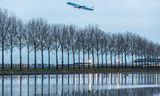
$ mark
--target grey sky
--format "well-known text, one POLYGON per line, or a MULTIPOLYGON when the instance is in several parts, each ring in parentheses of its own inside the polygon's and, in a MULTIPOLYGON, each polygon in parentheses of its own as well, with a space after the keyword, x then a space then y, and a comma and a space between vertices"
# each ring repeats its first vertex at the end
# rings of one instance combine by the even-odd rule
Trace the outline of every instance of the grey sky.
POLYGON ((48 20, 49 23, 60 23, 71 24, 75 24, 79 26, 84 26, 88 24, 97 24, 101 27, 100 28, 107 32, 122 32, 129 31, 140 34, 142 36, 147 37, 147 38, 160 43, 160 37, 159 39, 160 33, 160 0, 0 0, 0 7, 2 8, 6 8, 10 10, 15 12, 17 16, 21 18, 25 21, 26 21, 32 18, 42 17, 48 20), (65 4, 69 1, 86 5, 95 7, 95 11, 91 12, 92 11, 81 10, 73 8, 65 4))

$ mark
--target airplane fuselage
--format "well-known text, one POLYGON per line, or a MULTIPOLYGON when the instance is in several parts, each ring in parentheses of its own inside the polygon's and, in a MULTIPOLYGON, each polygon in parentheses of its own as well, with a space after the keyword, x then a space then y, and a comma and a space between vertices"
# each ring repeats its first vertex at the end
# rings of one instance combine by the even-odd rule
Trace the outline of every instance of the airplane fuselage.
POLYGON ((88 7, 77 4, 69 2, 67 2, 67 4, 73 6, 75 8, 87 10, 93 11, 95 9, 91 8, 88 8, 88 7))

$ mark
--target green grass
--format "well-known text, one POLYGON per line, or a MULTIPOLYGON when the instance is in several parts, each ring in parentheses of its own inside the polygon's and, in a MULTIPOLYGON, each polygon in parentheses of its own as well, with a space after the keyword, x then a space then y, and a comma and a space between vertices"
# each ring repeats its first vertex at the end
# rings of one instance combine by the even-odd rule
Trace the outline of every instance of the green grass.
POLYGON ((56 70, 55 68, 49 69, 15 69, 17 68, 12 69, 6 68, 8 69, 0 69, 0 74, 4 74, 8 75, 13 74, 53 74, 60 73, 58 74, 65 73, 63 74, 67 73, 65 74, 74 73, 140 73, 144 72, 145 73, 160 72, 158 68, 147 69, 143 68, 104 68, 106 69, 101 68, 97 68, 93 69, 94 68, 87 69, 89 68, 80 69, 76 68, 76 69, 71 68, 69 69, 66 68, 62 69, 58 69, 56 70))

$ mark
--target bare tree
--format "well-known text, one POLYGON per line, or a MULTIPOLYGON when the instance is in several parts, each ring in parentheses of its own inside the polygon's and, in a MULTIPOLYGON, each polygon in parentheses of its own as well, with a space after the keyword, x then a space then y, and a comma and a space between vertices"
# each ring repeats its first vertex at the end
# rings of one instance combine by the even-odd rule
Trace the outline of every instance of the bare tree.
POLYGON ((16 29, 17 33, 17 37, 16 37, 18 41, 17 44, 18 42, 17 46, 19 49, 20 56, 19 54, 20 57, 19 58, 20 69, 22 69, 22 48, 25 46, 24 39, 25 34, 24 25, 21 20, 22 19, 18 19, 16 23, 17 23, 17 28, 16 29))
MULTIPOLYGON (((118 62, 114 62, 117 63, 119 64, 116 66, 120 67, 120 55, 121 53, 123 57, 123 53, 124 43, 125 42, 123 34, 117 34, 115 40, 116 40, 115 44, 116 50, 116 54, 114 54, 118 56, 118 62)), ((116 57, 115 58, 116 60, 116 57)), ((123 58, 122 57, 122 59, 123 59, 123 58)), ((123 66, 123 63, 122 64, 123 66)))
POLYGON ((60 33, 59 31, 58 41, 60 46, 61 52, 62 53, 61 55, 61 59, 62 63, 61 61, 62 65, 62 70, 64 66, 64 51, 67 39, 67 34, 68 26, 64 25, 61 25, 61 27, 59 27, 60 33))
POLYGON ((113 59, 112 56, 113 58, 113 53, 115 49, 114 45, 115 47, 115 42, 114 37, 115 39, 115 34, 111 34, 111 37, 109 41, 108 47, 110 58, 110 67, 113 67, 113 59))
MULTIPOLYGON (((69 60, 70 58, 69 57, 70 57, 70 54, 72 50, 72 53, 74 53, 75 54, 75 46, 77 50, 79 48, 79 45, 78 44, 80 43, 76 41, 76 43, 75 44, 73 44, 73 39, 74 39, 75 33, 76 30, 75 30, 76 29, 74 25, 69 25, 69 26, 67 26, 67 28, 66 28, 66 33, 65 33, 66 38, 64 38, 65 39, 65 43, 64 46, 65 46, 65 49, 67 51, 67 57, 68 57, 68 68, 69 68, 69 64, 71 63, 69 61, 71 61, 69 60), (75 45, 75 44, 77 44, 75 45), (74 52, 73 51, 74 51, 74 52)), ((79 37, 78 34, 76 34, 77 35, 77 40, 78 38, 80 39, 79 37)), ((74 60, 74 57, 73 57, 73 60, 74 60)), ((75 62, 73 61, 73 62, 75 62)), ((79 62, 80 63, 80 62, 79 62)), ((74 64, 74 63, 73 64, 74 64)))
POLYGON ((110 54, 110 66, 113 67, 113 63, 115 67, 120 66, 127 68, 126 67, 130 66, 128 62, 129 61, 128 57, 132 57, 132 67, 134 67, 135 62, 137 68, 144 64, 150 60, 152 60, 152 62, 149 62, 149 66, 153 68, 153 62, 155 68, 157 68, 157 63, 159 63, 160 45, 156 43, 138 35, 139 34, 134 34, 130 32, 122 33, 106 33, 100 29, 99 29, 97 25, 89 25, 84 28, 80 29, 74 25, 63 25, 57 24, 49 25, 46 20, 41 18, 35 19, 30 20, 27 24, 23 24, 22 20, 17 18, 14 14, 4 9, 0 9, 0 45, 2 57, 2 68, 4 68, 5 60, 4 55, 5 50, 9 49, 10 54, 11 69, 13 66, 13 52, 15 47, 19 48, 20 69, 22 69, 22 48, 25 47, 27 48, 27 57, 28 69, 30 64, 30 51, 34 50, 34 59, 35 69, 37 66, 37 51, 40 50, 41 52, 42 68, 44 68, 44 51, 47 50, 48 52, 48 64, 50 69, 50 54, 54 49, 56 56, 56 70, 59 67, 58 54, 60 50, 61 54, 62 68, 64 68, 64 54, 66 51, 68 58, 68 69, 70 62, 70 54, 72 54, 74 69, 76 66, 76 60, 75 55, 76 57, 78 53, 78 57, 79 67, 80 69, 81 60, 80 62, 81 53, 83 53, 83 68, 85 68, 86 61, 86 57, 88 57, 88 68, 90 61, 92 54, 92 59, 93 69, 95 66, 95 54, 97 61, 97 66, 99 69, 100 63, 102 63, 102 68, 104 68, 104 56, 105 54, 106 68, 108 67, 108 57, 110 54), (117 60, 119 61, 121 57, 121 66, 119 62, 117 65, 117 60), (123 59, 125 63, 123 65, 123 59), (100 61, 100 55, 101 57, 101 62, 100 61), (142 61, 137 60, 143 60, 142 61))
POLYGON ((8 42, 7 35, 9 30, 10 24, 8 17, 8 11, 4 9, 5 10, 1 9, 0 10, 0 32, 1 30, 0 35, 0 45, 2 52, 1 50, 2 54, 2 59, 1 57, 2 61, 2 69, 4 69, 4 62, 5 64, 4 59, 4 52, 8 47, 8 42))
POLYGON ((76 65, 75 60, 76 46, 77 40, 77 36, 76 31, 77 33, 76 28, 77 27, 73 26, 71 27, 70 28, 70 32, 72 33, 71 36, 71 49, 73 57, 73 62, 74 68, 76 67, 75 63, 76 65))
POLYGON ((105 38, 104 45, 105 49, 104 47, 105 52, 105 56, 106 64, 106 69, 108 66, 108 58, 109 46, 109 41, 111 37, 111 35, 112 34, 108 33, 106 35, 105 33, 105 38))
POLYGON ((53 42, 55 42, 54 37, 54 33, 55 32, 51 31, 51 26, 49 26, 49 30, 46 35, 47 35, 45 39, 45 43, 44 43, 46 50, 47 48, 48 54, 48 66, 49 70, 51 66, 50 58, 50 54, 53 47, 52 44, 53 46, 53 42))
POLYGON ((47 37, 48 36, 47 33, 49 30, 49 24, 48 26, 47 21, 41 18, 40 17, 37 21, 37 26, 36 24, 37 28, 37 35, 38 33, 37 38, 38 40, 37 41, 39 45, 39 48, 41 52, 41 58, 42 70, 44 67, 44 59, 42 58, 44 58, 43 54, 44 56, 45 44, 46 43, 45 40, 47 37))
POLYGON ((78 61, 79 65, 78 66, 80 70, 81 66, 81 61, 80 57, 81 57, 82 46, 81 39, 81 35, 82 29, 78 29, 80 30, 77 30, 76 36, 77 34, 76 44, 75 42, 76 46, 75 44, 78 55, 78 61))
POLYGON ((98 28, 95 34, 95 40, 96 46, 95 47, 97 58, 97 66, 99 69, 99 57, 100 45, 100 37, 101 39, 99 32, 101 32, 100 28, 99 30, 98 28))
POLYGON ((91 25, 87 25, 89 26, 86 26, 85 30, 87 38, 86 36, 86 40, 87 45, 88 57, 88 69, 90 67, 89 64, 91 63, 90 60, 91 62, 90 57, 90 53, 92 53, 92 57, 93 61, 92 59, 93 67, 93 69, 95 65, 94 64, 94 48, 95 46, 94 37, 97 26, 91 25))
POLYGON ((10 51, 10 55, 11 54, 10 58, 11 62, 10 60, 11 66, 12 69, 13 65, 13 49, 16 45, 17 41, 16 43, 17 39, 16 37, 17 35, 17 30, 16 32, 17 26, 16 21, 17 23, 16 19, 17 20, 15 16, 11 15, 9 18, 10 23, 11 25, 10 26, 10 30, 8 31, 8 35, 7 35, 9 42, 8 41, 10 48, 9 47, 10 51))
POLYGON ((55 50, 56 56, 56 69, 58 69, 58 55, 59 45, 60 47, 58 40, 58 39, 60 35, 60 25, 58 24, 56 25, 52 25, 51 30, 54 34, 53 33, 53 37, 55 41, 54 43, 53 41, 53 45, 51 46, 53 46, 53 50, 55 50))
POLYGON ((136 34, 134 34, 130 33, 130 39, 131 37, 130 42, 130 50, 132 61, 132 67, 134 67, 134 57, 136 49, 136 42, 135 37, 136 39, 136 34))
POLYGON ((105 39, 105 34, 102 30, 100 33, 101 37, 100 35, 100 47, 101 61, 101 68, 104 68, 104 57, 105 47, 105 43, 106 39, 105 41, 106 37, 105 39))
POLYGON ((30 66, 30 58, 31 44, 31 39, 29 31, 31 30, 27 27, 29 27, 26 23, 24 26, 24 38, 23 36, 24 40, 24 44, 27 49, 27 67, 29 70, 30 66))
POLYGON ((82 31, 81 29, 79 36, 81 37, 79 41, 80 41, 82 47, 83 57, 83 69, 85 66, 85 56, 87 49, 86 36, 87 36, 84 29, 82 31))
POLYGON ((29 35, 28 33, 29 37, 30 43, 32 47, 34 50, 34 66, 36 70, 37 67, 37 53, 36 53, 39 46, 38 37, 38 32, 39 28, 38 30, 37 24, 37 22, 38 24, 37 19, 34 19, 30 20, 27 24, 27 28, 29 35))
POLYGON ((124 57, 125 61, 125 69, 127 66, 127 56, 130 51, 130 41, 129 43, 130 39, 130 33, 128 32, 124 34, 124 38, 125 40, 123 50, 125 58, 124 57))

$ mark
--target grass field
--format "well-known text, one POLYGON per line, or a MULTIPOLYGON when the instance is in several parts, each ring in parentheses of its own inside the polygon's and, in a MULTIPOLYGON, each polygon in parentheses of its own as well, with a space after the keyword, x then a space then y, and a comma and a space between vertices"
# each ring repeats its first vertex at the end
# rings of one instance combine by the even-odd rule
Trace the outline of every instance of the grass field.
POLYGON ((158 72, 160 71, 158 68, 152 68, 148 69, 144 68, 111 68, 101 69, 103 68, 90 69, 86 68, 82 69, 70 69, 72 68, 68 69, 67 68, 65 69, 0 69, 0 75, 12 75, 27 74, 69 74, 84 73, 149 73, 147 72, 151 73, 158 72))

